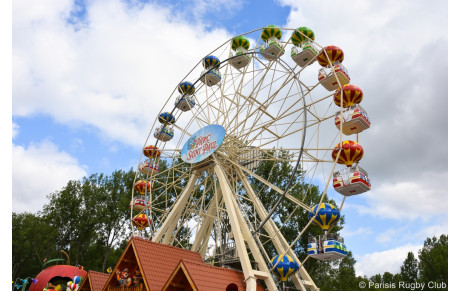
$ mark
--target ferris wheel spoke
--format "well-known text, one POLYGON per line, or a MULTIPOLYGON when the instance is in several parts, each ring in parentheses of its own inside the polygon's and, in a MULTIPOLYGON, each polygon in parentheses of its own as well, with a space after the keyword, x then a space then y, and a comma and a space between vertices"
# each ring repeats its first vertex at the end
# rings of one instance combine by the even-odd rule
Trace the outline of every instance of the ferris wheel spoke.
POLYGON ((191 134, 184 129, 179 126, 175 124, 172 124, 173 127, 179 130, 189 136, 193 135, 191 134))
MULTIPOLYGON (((224 158, 227 162, 229 162, 235 166, 248 174, 275 191, 276 192, 282 195, 286 192, 282 190, 265 179, 246 168, 235 162, 227 157, 221 153, 217 152, 219 156, 224 158)), ((287 192, 286 197, 286 198, 308 211, 311 211, 311 208, 304 204, 299 201, 299 200, 288 193, 287 192)))
MULTIPOLYGON (((237 119, 240 114, 241 116, 243 110, 249 110, 254 105, 251 101, 248 96, 255 94, 257 88, 262 84, 266 74, 265 70, 256 70, 254 69, 252 73, 252 78, 245 83, 241 83, 242 86, 240 91, 235 91, 236 96, 239 104, 238 110, 235 115, 233 119, 237 119), (244 89, 245 91, 248 87, 250 91, 247 96, 241 93, 244 89), (254 81, 258 77, 259 79, 255 85, 254 81), (241 103, 241 98, 242 96, 245 102, 241 103)), ((235 120, 232 120, 228 123, 232 124, 235 120)), ((234 126, 237 130, 240 126, 234 126)), ((255 100, 253 97, 250 99, 255 100)), ((244 82, 243 78, 241 81, 244 82)))
MULTIPOLYGON (((306 128, 312 127, 316 125, 317 125, 323 121, 333 117, 333 115, 331 116, 324 119, 324 120, 313 122, 309 124, 307 124, 306 128)), ((285 138, 289 136, 299 132, 303 130, 303 128, 298 128, 300 129, 296 129, 288 133, 287 133, 282 137, 285 138)), ((263 147, 271 144, 274 142, 279 141, 276 139, 269 139, 269 141, 264 143, 261 143, 259 146, 263 147)))
MULTIPOLYGON (((217 91, 213 91, 215 90, 211 87, 212 94, 209 97, 210 103, 209 101, 208 109, 208 124, 212 124, 212 120, 218 120, 218 110, 217 112, 217 116, 214 111, 210 109, 215 108, 215 106, 209 106, 211 104, 212 100, 212 99, 216 100, 220 99, 218 98, 223 94, 217 94, 217 91)), ((219 86, 217 90, 220 91, 221 91, 220 86, 219 86)))
POLYGON ((166 182, 164 182, 160 180, 155 180, 155 184, 159 184, 160 188, 164 187, 163 191, 154 199, 159 199, 159 197, 165 196, 170 191, 174 191, 178 196, 178 190, 181 191, 184 189, 178 185, 180 184, 176 182, 178 181, 186 180, 185 179, 191 175, 187 172, 183 172, 179 170, 176 169, 176 171, 169 171, 167 172, 168 176, 166 178, 166 182), (176 173, 180 173, 181 174, 177 177, 176 178, 176 173))
POLYGON ((172 159, 176 157, 178 152, 180 152, 181 151, 177 149, 167 148, 161 150, 162 159, 167 160, 172 159))
POLYGON ((168 244, 170 241, 174 228, 173 226, 177 225, 177 222, 180 217, 180 213, 182 212, 186 205, 189 197, 194 187, 199 175, 195 170, 191 176, 186 186, 179 196, 179 198, 175 201, 171 211, 158 231, 154 236, 153 239, 156 243, 163 239, 163 243, 168 244))
POLYGON ((261 136, 262 136, 265 131, 269 132, 270 133, 275 137, 273 141, 276 141, 281 139, 289 135, 288 130, 298 122, 297 119, 302 116, 302 112, 292 112, 292 113, 288 115, 272 121, 269 121, 268 124, 262 124, 259 128, 258 132, 249 140, 249 138, 254 131, 254 127, 251 127, 250 132, 245 132, 246 141, 251 144, 252 143, 261 136), (295 120, 288 124, 288 123, 282 124, 284 123, 277 123, 275 122, 279 120, 296 113, 298 114, 297 118, 293 118, 295 120), (284 132, 280 133, 278 133, 270 129, 270 127, 277 128, 278 126, 282 126, 283 125, 287 125, 287 127, 284 132))
MULTIPOLYGON (((250 127, 254 127, 258 122, 262 116, 262 112, 273 120, 278 120, 278 118, 269 113, 266 109, 270 103, 274 103, 274 100, 282 89, 288 84, 289 80, 289 75, 287 78, 282 84, 273 94, 270 94, 268 98, 263 102, 259 101, 251 95, 247 96, 241 95, 247 102, 251 104, 251 107, 253 107, 255 102, 257 107, 249 114, 248 114, 246 119, 244 119, 241 123, 236 125, 234 128, 244 128, 249 118, 256 114, 255 120, 250 127)), ((285 101, 287 97, 280 99, 285 101)), ((282 77, 278 78, 282 80, 282 77)), ((271 87, 269 90, 271 91, 271 87)))
MULTIPOLYGON (((253 203, 254 208, 261 221, 262 220, 269 215, 262 203, 258 198, 258 197, 253 190, 249 182, 246 177, 243 173, 240 168, 236 168, 236 172, 239 178, 242 182, 244 188, 249 198, 253 203)), ((273 219, 269 219, 268 223, 264 227, 268 234, 264 236, 269 239, 265 243, 272 241, 274 244, 278 252, 284 251, 285 247, 289 244, 281 242, 278 237, 281 233, 277 228, 274 223, 273 219)), ((265 234, 259 233, 260 236, 265 234)))
POLYGON ((218 208, 217 205, 221 199, 221 193, 219 188, 212 197, 207 208, 208 209, 197 233, 191 250, 198 252, 204 257, 204 253, 208 244, 209 239, 212 229, 212 225, 216 218, 217 220, 217 212, 218 208))
MULTIPOLYGON (((222 97, 220 104, 221 106, 225 104, 225 100, 229 101, 233 107, 234 108, 239 108, 239 104, 240 100, 239 96, 237 96, 237 92, 239 92, 242 90, 244 83, 244 75, 238 74, 234 75, 232 71, 231 73, 233 82, 230 82, 230 86, 228 86, 222 94, 223 99, 222 97), (234 96, 235 101, 231 98, 229 98, 229 94, 234 96), (231 91, 236 93, 231 93, 227 91, 231 91), (236 82, 237 84, 234 83, 236 82)), ((230 114, 229 110, 225 107, 224 112, 227 113, 223 115, 225 119, 225 120, 229 120, 228 115, 230 114)), ((235 116, 238 117, 238 113, 236 113, 235 116)))

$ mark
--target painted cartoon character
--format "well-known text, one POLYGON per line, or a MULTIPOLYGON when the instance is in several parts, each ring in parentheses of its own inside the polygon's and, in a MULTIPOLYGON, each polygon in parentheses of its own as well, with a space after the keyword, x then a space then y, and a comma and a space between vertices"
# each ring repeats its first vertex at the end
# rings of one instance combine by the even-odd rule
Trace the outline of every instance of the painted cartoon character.
POLYGON ((117 283, 118 281, 121 287, 123 282, 121 278, 121 273, 119 269, 116 269, 116 273, 117 283))
POLYGON ((128 268, 125 268, 123 272, 121 273, 122 285, 123 286, 130 286, 132 282, 131 278, 129 276, 129 272, 128 268))
POLYGON ((142 275, 139 268, 138 267, 135 271, 135 272, 133 276, 134 281, 134 285, 136 285, 136 286, 144 282, 143 281, 142 275))
POLYGON ((190 151, 191 150, 195 148, 195 139, 192 140, 191 138, 188 142, 187 147, 190 151))

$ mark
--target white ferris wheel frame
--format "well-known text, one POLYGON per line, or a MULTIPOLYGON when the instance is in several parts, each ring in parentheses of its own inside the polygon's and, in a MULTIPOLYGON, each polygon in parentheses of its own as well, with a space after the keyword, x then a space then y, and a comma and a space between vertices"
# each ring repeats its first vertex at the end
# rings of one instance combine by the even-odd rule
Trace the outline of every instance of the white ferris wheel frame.
MULTIPOLYGON (((247 290, 256 290, 256 279, 262 279, 270 290, 279 290, 271 272, 276 266, 271 267, 266 261, 270 259, 257 233, 259 228, 263 228, 278 254, 291 256, 300 266, 299 272, 290 277, 298 290, 318 289, 303 265, 309 257, 301 262, 292 249, 314 220, 308 222, 293 242, 288 243, 271 217, 276 207, 268 211, 251 186, 248 176, 252 177, 279 195, 279 203, 284 199, 305 211, 312 212, 313 208, 289 193, 290 185, 282 189, 230 157, 227 153, 218 149, 214 154, 200 164, 191 166, 187 171, 171 182, 163 182, 155 180, 155 174, 148 174, 146 179, 152 182, 154 188, 158 184, 166 192, 176 188, 180 180, 187 178, 187 183, 176 196, 174 203, 167 210, 154 206, 153 189, 148 193, 150 208, 146 208, 146 212, 161 211, 165 214, 156 226, 151 225, 152 231, 150 237, 152 241, 168 244, 174 243, 178 222, 191 211, 188 199, 197 188, 196 183, 206 175, 214 175, 214 193, 206 209, 202 208, 191 250, 198 252, 205 258, 213 226, 220 217, 218 213, 224 210, 229 219, 235 245, 245 277, 247 290), (247 223, 247 218, 239 204, 234 185, 236 180, 241 183, 241 188, 245 190, 246 195, 245 199, 250 200, 258 217, 265 218, 257 229, 247 223), (258 268, 253 267, 248 252, 249 248, 252 257, 257 263, 258 268), (228 175, 230 167, 233 176, 228 175)), ((295 111, 285 107, 284 115, 273 116, 266 110, 276 99, 276 93, 261 102, 251 95, 246 96, 236 89, 240 97, 229 98, 219 83, 220 96, 197 79, 194 83, 198 90, 204 90, 206 97, 199 105, 200 110, 190 110, 193 116, 185 126, 175 124, 171 125, 182 134, 175 148, 167 148, 164 142, 161 151, 165 158, 171 158, 178 155, 185 138, 193 135, 189 130, 193 121, 200 127, 213 123, 211 112, 222 115, 216 119, 222 118, 222 125, 228 130, 226 138, 238 132, 239 127, 249 130, 243 134, 247 136, 263 127, 264 132, 270 132, 270 126, 288 126, 277 122, 302 111, 304 126, 294 132, 288 132, 279 139, 296 134, 299 130, 303 130, 303 140, 299 148, 282 148, 298 158, 283 161, 297 162, 295 169, 301 163, 332 163, 332 170, 328 170, 328 175, 322 175, 325 179, 325 187, 321 194, 319 205, 323 202, 342 148, 335 159, 326 159, 324 153, 321 158, 311 153, 315 151, 327 153, 333 149, 333 143, 326 147, 304 147, 306 128, 318 126, 318 132, 314 133, 319 137, 319 125, 333 118, 335 113, 320 117, 314 106, 331 98, 332 92, 310 102, 306 102, 306 96, 320 84, 308 87, 300 77, 300 73, 308 67, 291 69, 286 62, 272 61, 268 63, 257 57, 258 52, 254 51, 246 53, 252 57, 252 64, 257 59, 262 66, 260 71, 266 73, 259 79, 262 83, 269 72, 281 70, 279 66, 285 66, 285 72, 291 74, 285 83, 295 79, 300 86, 303 105, 295 111), (247 124, 248 120, 247 116, 239 117, 240 112, 229 114, 227 106, 230 102, 240 110, 246 106, 255 107, 256 120, 261 120, 263 115, 271 116, 272 122, 247 124), (317 120, 308 122, 307 114, 317 120), (237 119, 238 127, 230 126, 237 119), (213 100, 218 96, 222 100, 213 100)), ((259 146, 253 146, 259 151, 267 154, 274 149, 265 145, 273 145, 273 141, 260 138, 259 146)), ((163 172, 178 171, 186 163, 178 163, 163 172)), ((148 144, 154 129, 159 124, 155 121, 151 128, 144 147, 148 144)), ((342 142, 342 123, 335 138, 342 142)), ((162 113, 173 98, 174 91, 161 110, 162 113)), ((230 40, 214 50, 211 54, 230 43, 230 40)), ((282 43, 284 50, 290 42, 288 39, 282 43)), ((240 72, 243 76, 247 73, 248 65, 240 72)), ((186 79, 197 68, 198 64, 188 73, 186 79)), ((339 210, 343 207, 346 198, 344 195, 339 210)), ((243 35, 247 35, 263 29, 259 28, 243 35)), ((295 31, 295 29, 279 28, 284 31, 295 31)), ((270 157, 277 162, 282 160, 272 156, 270 157)), ((232 59, 230 55, 221 65, 232 59)), ((228 63, 225 70, 233 70, 228 63)), ((343 115, 343 97, 340 111, 343 115)), ((137 171, 135 181, 141 175, 137 171)), ((323 47, 312 41, 319 49, 323 47)), ((155 146, 162 144, 157 139, 155 146)), ((132 225, 132 233, 137 232, 132 225)), ((134 211, 131 207, 131 220, 134 211)), ((134 200, 135 193, 134 188, 132 194, 134 200)), ((294 170, 291 177, 291 181, 295 174, 294 170)), ((178 120, 183 113, 179 112, 178 120)), ((143 160, 140 154, 139 163, 143 160)), ((264 159, 257 157, 258 162, 264 159)), ((171 114, 177 110, 175 106, 171 114)), ((253 68, 252 75, 257 71, 253 68)), ((262 41, 259 37, 257 44, 262 41)), ((208 72, 217 67, 213 66, 208 72)), ((230 76, 231 72, 223 75, 230 76)), ((333 72, 339 83, 341 82, 333 72)), ((275 136, 278 132, 271 132, 275 136)))

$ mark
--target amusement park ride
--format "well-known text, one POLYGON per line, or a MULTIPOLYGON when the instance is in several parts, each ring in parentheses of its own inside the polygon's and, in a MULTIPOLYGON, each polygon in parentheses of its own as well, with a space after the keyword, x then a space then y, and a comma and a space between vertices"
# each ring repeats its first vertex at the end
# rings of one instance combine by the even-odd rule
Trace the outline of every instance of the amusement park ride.
POLYGON ((307 259, 332 260, 343 258, 347 252, 343 239, 329 231, 339 220, 346 197, 370 191, 371 185, 367 172, 357 165, 364 153, 362 146, 357 143, 359 134, 371 125, 367 114, 359 104, 363 98, 363 91, 357 86, 349 84, 350 78, 343 64, 344 52, 337 46, 321 46, 315 42, 315 34, 307 27, 292 29, 271 25, 230 39, 202 59, 177 86, 178 96, 173 92, 159 113, 144 144, 132 192, 131 211, 133 236, 197 251, 209 264, 240 268, 244 273, 247 290, 256 290, 256 279, 263 281, 268 290, 278 290, 289 278, 298 290, 318 290, 304 266, 307 259), (308 256, 301 262, 293 249, 302 236, 307 236, 314 223, 325 232, 318 238, 310 236, 308 240, 308 256), (308 213, 308 221, 296 221, 301 230, 295 240, 287 241, 283 235, 284 230, 298 212, 308 213), (277 162, 288 162, 292 167, 290 181, 281 185, 276 182, 275 169, 277 162), (339 208, 324 201, 327 192, 332 193, 332 188, 344 196, 339 208), (306 195, 319 186, 320 199, 314 202, 306 195), (300 185, 304 187, 302 195, 295 194, 292 189, 300 185), (268 173, 257 170, 260 165, 269 165, 268 173), (259 199, 262 193, 271 195, 269 201, 259 199), (279 207, 289 211, 288 215, 279 214, 279 207), (285 56, 283 52, 291 47, 291 56, 285 56), (344 138, 352 134, 357 142, 344 138), (321 67, 316 75, 315 62, 321 67), (205 70, 198 68, 201 62, 205 70))

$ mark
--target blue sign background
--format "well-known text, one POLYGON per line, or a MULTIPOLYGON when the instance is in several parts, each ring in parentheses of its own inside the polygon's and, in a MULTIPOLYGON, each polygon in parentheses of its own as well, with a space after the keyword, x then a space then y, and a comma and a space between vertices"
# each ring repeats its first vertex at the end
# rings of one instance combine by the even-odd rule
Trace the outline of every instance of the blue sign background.
POLYGON ((223 141, 226 133, 224 127, 216 124, 212 124, 202 128, 190 137, 184 145, 181 152, 181 157, 184 162, 191 163, 198 163, 210 156, 213 152, 219 148, 223 141))

